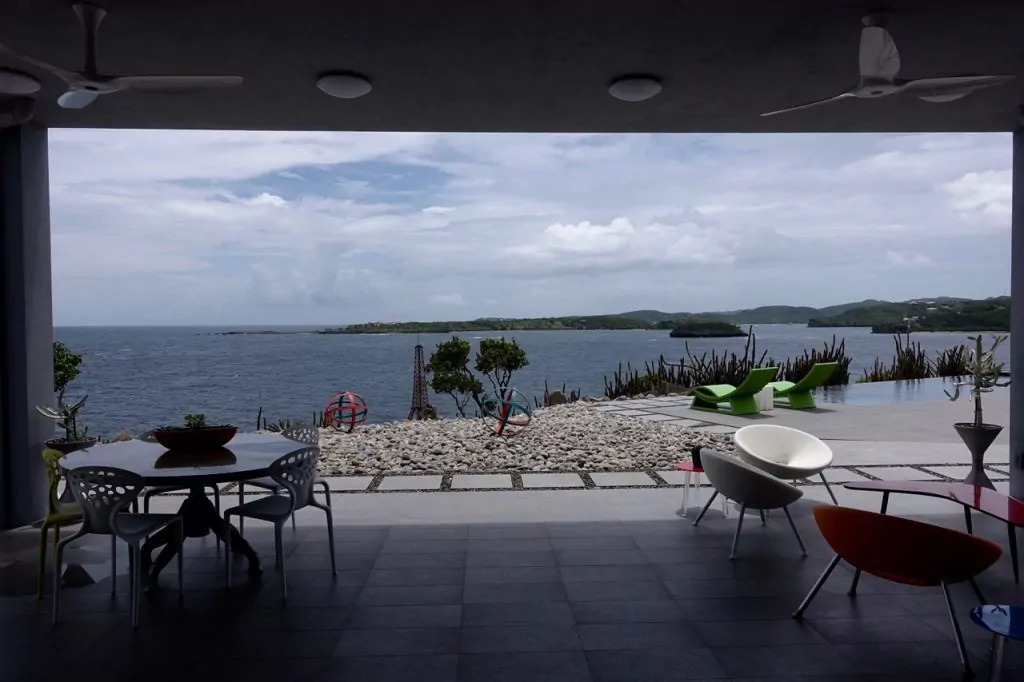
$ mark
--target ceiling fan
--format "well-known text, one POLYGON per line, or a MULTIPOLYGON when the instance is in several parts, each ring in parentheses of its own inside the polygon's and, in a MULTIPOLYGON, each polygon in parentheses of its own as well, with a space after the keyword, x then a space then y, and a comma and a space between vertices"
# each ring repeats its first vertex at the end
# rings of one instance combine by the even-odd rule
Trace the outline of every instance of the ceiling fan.
POLYGON ((1011 75, 970 76, 943 77, 903 80, 896 78, 900 68, 900 57, 892 36, 884 27, 886 16, 882 14, 868 14, 862 20, 864 27, 861 34, 859 57, 860 82, 856 87, 829 98, 762 114, 760 116, 770 116, 800 110, 850 98, 870 99, 896 95, 909 95, 931 102, 950 102, 966 96, 976 90, 1003 84, 1015 77, 1011 75))
POLYGON ((85 31, 85 62, 83 71, 69 71, 16 51, 0 42, 0 54, 6 54, 26 64, 48 71, 68 84, 68 90, 58 98, 58 106, 70 109, 79 109, 87 106, 100 96, 127 90, 151 93, 188 93, 237 86, 243 82, 242 76, 174 76, 128 75, 113 76, 102 74, 97 70, 97 45, 96 36, 100 23, 107 13, 103 8, 79 2, 72 6, 85 31))

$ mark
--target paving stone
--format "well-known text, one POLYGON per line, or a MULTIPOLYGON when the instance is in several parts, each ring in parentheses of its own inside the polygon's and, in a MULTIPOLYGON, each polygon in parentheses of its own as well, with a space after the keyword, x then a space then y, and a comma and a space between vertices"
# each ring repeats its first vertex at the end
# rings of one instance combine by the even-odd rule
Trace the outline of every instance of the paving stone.
MULTIPOLYGON (((931 466, 925 467, 928 471, 944 475, 959 481, 967 477, 971 469, 969 465, 954 465, 952 466, 931 466)), ((986 472, 992 480, 1002 480, 1008 477, 1007 472, 998 473, 990 470, 986 472)))
POLYGON ((646 410, 634 409, 627 409, 612 413, 616 416, 631 417, 636 417, 643 416, 649 414, 646 410))
POLYGON ((522 474, 523 484, 525 488, 581 488, 585 487, 583 482, 579 475, 570 473, 538 473, 534 474, 522 474))
POLYGON ((1009 466, 1007 465, 997 465, 999 466, 995 466, 991 467, 1006 474, 1009 475, 1009 466))
MULTIPOLYGON (((655 472, 668 483, 674 485, 684 485, 687 472, 675 469, 673 470, 655 472)), ((691 474, 691 486, 695 480, 694 476, 699 477, 700 482, 704 485, 709 485, 706 477, 702 474, 691 474)))
POLYGON ((654 486, 656 484, 652 478, 643 472, 629 472, 625 473, 592 473, 591 478, 597 486, 602 487, 644 486, 654 486))
POLYGON ((651 413, 647 413, 639 417, 641 420, 655 422, 674 421, 676 418, 670 415, 655 414, 651 413))
MULTIPOLYGON (((830 484, 836 483, 855 482, 862 482, 868 479, 848 469, 834 468, 824 471, 825 477, 830 484)), ((807 479, 810 483, 814 483, 821 484, 821 478, 818 476, 814 476, 807 479)))
POLYGON ((456 489, 493 488, 501 488, 508 489, 512 488, 512 481, 510 475, 506 474, 458 474, 453 477, 451 488, 456 489))
POLYGON ((931 475, 910 467, 864 467, 862 470, 875 476, 883 480, 896 481, 940 480, 938 476, 931 475))
POLYGON ((710 425, 693 427, 696 430, 708 433, 723 434, 733 434, 738 429, 734 427, 716 424, 708 424, 710 425))
POLYGON ((601 405, 595 408, 593 408, 600 412, 614 412, 626 409, 620 405, 616 404, 617 405, 601 405))
POLYGON ((388 476, 383 480, 378 488, 380 490, 436 490, 440 488, 442 477, 441 475, 429 475, 427 476, 388 476))
POLYGON ((345 476, 341 477, 324 477, 332 491, 360 491, 365 490, 373 479, 371 476, 345 476))

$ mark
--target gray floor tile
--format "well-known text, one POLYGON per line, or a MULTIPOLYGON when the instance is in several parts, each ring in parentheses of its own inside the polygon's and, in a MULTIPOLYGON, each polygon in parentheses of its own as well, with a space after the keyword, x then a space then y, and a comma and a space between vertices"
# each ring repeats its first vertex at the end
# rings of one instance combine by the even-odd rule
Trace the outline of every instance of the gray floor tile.
POLYGON ((719 679, 726 676, 724 671, 709 649, 697 648, 667 649, 653 651, 645 649, 632 651, 587 651, 586 656, 595 682, 653 682, 675 680, 704 680, 719 679))
POLYGON ((506 583, 502 584, 469 584, 464 587, 463 604, 526 603, 560 601, 566 601, 565 587, 559 583, 506 583))
POLYGON ((518 552, 541 552, 551 550, 550 540, 546 537, 542 538, 510 539, 483 539, 469 540, 466 547, 470 553, 518 552))
POLYGON ((711 647, 774 646, 812 644, 819 645, 829 643, 810 625, 789 618, 771 621, 695 622, 694 627, 704 645, 711 647))
POLYGON ((703 646, 692 626, 680 622, 657 623, 634 623, 594 624, 585 624, 577 625, 577 630, 584 650, 591 651, 601 650, 674 649, 697 648, 703 646))
POLYGON ((580 624, 605 623, 654 623, 683 621, 683 615, 679 605, 670 600, 650 601, 631 600, 633 601, 618 601, 572 602, 572 612, 576 622, 580 624))
POLYGON ((605 601, 638 601, 671 600, 672 596, 663 583, 655 581, 646 582, 570 582, 565 584, 565 588, 570 601, 575 602, 605 601))
POLYGON ((466 553, 453 553, 419 554, 412 553, 400 554, 381 554, 377 556, 371 568, 375 569, 432 568, 463 568, 466 563, 466 553))
POLYGON ((467 568, 504 567, 557 566, 555 555, 551 550, 538 551, 499 552, 489 551, 475 551, 467 555, 466 562, 467 568))
POLYGON ((387 536, 387 540, 396 540, 400 541, 409 540, 417 541, 434 540, 465 540, 469 535, 469 525, 448 525, 436 526, 410 525, 408 526, 400 526, 391 528, 387 536))
POLYGON ((578 551, 556 551, 556 557, 559 564, 563 566, 604 565, 628 565, 649 563, 647 559, 640 550, 582 550, 578 551))
POLYGON ((564 602, 544 602, 532 603, 527 606, 515 603, 507 603, 463 604, 462 621, 464 627, 480 627, 502 625, 542 625, 552 627, 572 626, 574 622, 573 613, 568 603, 564 602))
POLYGON ((799 646, 761 646, 717 648, 711 649, 714 655, 728 676, 739 678, 777 677, 785 679, 797 679, 802 676, 820 676, 849 674, 857 671, 852 661, 843 656, 837 654, 835 648, 829 645, 801 645, 799 646))
POLYGON ((557 551, 583 551, 606 550, 634 550, 638 548, 631 537, 623 535, 621 536, 591 537, 552 537, 550 541, 553 548, 557 551))
POLYGON ((602 565, 594 566, 586 565, 584 566, 562 566, 558 569, 562 578, 566 583, 575 582, 629 582, 658 581, 659 577, 651 565, 642 565, 608 566, 602 565))
POLYGON ((547 652, 539 653, 469 654, 461 655, 459 661, 459 682, 590 682, 591 678, 586 658, 581 652, 547 652))
POLYGON ((554 566, 540 566, 538 567, 504 567, 482 568, 471 567, 466 570, 465 579, 466 584, 534 583, 554 582, 556 583, 562 580, 559 569, 554 566))
POLYGON ((375 569, 370 573, 365 585, 372 587, 391 586, 458 585, 464 581, 465 574, 463 568, 399 568, 395 569, 375 569))
POLYGON ((347 626, 350 629, 384 629, 450 627, 461 627, 462 605, 418 605, 414 606, 357 607, 352 610, 347 626))
POLYGON ((537 652, 552 651, 577 651, 581 649, 580 640, 575 628, 567 626, 549 626, 530 624, 532 625, 509 625, 482 627, 463 627, 460 648, 463 653, 537 652))
POLYGON ((393 606, 447 604, 460 604, 463 596, 463 585, 434 586, 365 587, 357 600, 359 606, 393 606))
POLYGON ((946 641, 951 635, 931 626, 922 617, 911 617, 879 618, 857 618, 853 619, 833 618, 806 620, 809 626, 822 635, 826 641, 836 644, 875 643, 925 641, 946 641))
POLYGON ((468 540, 431 540, 390 540, 384 543, 379 550, 381 554, 454 553, 466 552, 468 540))
POLYGON ((468 531, 468 537, 472 540, 507 540, 530 539, 540 539, 548 537, 547 527, 543 524, 487 524, 485 525, 471 525, 468 531))
POLYGON ((459 645, 459 628, 429 628, 413 629, 350 630, 343 633, 334 650, 334 655, 338 657, 428 655, 457 653, 459 645))
MULTIPOLYGON (((433 656, 382 656, 340 658, 331 662, 329 672, 315 679, 319 682, 455 682, 458 678, 458 657, 454 655, 435 655, 433 656)), ((279 677, 282 682, 289 678, 279 677)))

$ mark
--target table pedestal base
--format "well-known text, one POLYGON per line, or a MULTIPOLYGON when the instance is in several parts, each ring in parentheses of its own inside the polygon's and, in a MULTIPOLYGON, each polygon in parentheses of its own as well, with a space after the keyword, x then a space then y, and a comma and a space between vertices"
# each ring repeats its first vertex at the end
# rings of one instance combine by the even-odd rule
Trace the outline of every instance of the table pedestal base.
MULTIPOLYGON (((206 496, 203 487, 191 488, 189 494, 179 509, 179 514, 183 517, 184 535, 191 538, 206 537, 211 531, 225 544, 230 533, 230 545, 233 553, 245 555, 248 560, 248 571, 250 576, 257 576, 262 573, 258 556, 249 544, 232 525, 219 516, 214 505, 206 496)), ((142 571, 147 574, 147 589, 156 589, 159 575, 162 570, 180 550, 180 545, 177 541, 174 530, 169 526, 151 536, 142 547, 142 571), (151 559, 155 548, 163 547, 155 561, 151 559)))

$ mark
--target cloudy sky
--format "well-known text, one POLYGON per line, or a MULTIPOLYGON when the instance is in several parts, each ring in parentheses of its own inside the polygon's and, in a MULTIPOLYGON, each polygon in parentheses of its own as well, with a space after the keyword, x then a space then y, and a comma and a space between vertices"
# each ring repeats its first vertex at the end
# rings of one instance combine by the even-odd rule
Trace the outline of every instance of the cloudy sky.
POLYGON ((52 130, 50 144, 55 324, 339 324, 367 321, 457 319, 607 313, 647 307, 676 312, 742 308, 768 304, 824 305, 868 298, 898 300, 935 294, 980 297, 1008 294, 1011 148, 1007 135, 581 135, 318 133, 52 130))

